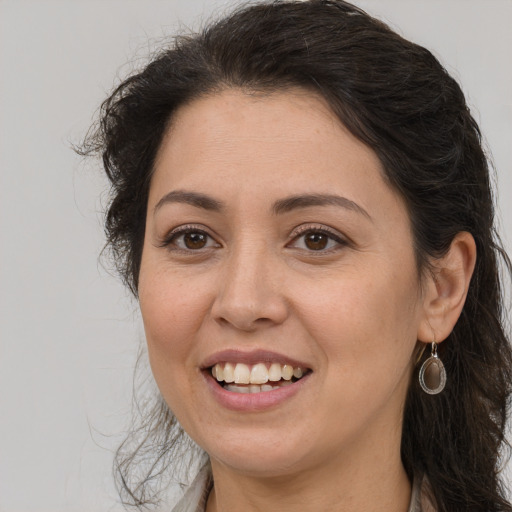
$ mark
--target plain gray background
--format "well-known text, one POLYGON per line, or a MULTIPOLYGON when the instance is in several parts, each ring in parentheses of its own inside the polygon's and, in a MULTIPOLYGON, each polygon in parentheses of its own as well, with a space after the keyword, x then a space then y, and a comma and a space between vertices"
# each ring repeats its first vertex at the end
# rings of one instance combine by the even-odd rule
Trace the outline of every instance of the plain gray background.
MULTIPOLYGON (((132 302, 120 284, 97 263, 103 240, 100 214, 106 185, 95 162, 84 163, 70 150, 70 143, 79 141, 89 126, 96 108, 119 76, 123 76, 147 55, 153 40, 174 32, 180 19, 184 25, 196 27, 214 11, 221 14, 228 4, 203 0, 172 1, 152 0, 0 0, 0 458, 0 512, 120 511, 110 472, 113 447, 117 445, 130 418, 132 367, 143 336, 136 303, 132 302)), ((492 152, 499 176, 499 201, 503 235, 510 249, 512 238, 512 30, 512 0, 359 0, 358 5, 389 22, 405 36, 430 48, 460 81, 492 152)))

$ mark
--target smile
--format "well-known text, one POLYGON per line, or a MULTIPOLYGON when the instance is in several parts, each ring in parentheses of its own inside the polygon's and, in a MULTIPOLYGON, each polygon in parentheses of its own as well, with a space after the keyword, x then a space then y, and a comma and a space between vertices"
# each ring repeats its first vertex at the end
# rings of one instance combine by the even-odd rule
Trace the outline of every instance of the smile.
POLYGON ((218 363, 211 367, 211 374, 216 381, 227 391, 238 393, 259 393, 277 390, 290 385, 301 379, 301 378, 310 371, 299 366, 293 366, 289 364, 269 363, 260 362, 252 365, 241 363, 228 362, 224 363, 218 363))

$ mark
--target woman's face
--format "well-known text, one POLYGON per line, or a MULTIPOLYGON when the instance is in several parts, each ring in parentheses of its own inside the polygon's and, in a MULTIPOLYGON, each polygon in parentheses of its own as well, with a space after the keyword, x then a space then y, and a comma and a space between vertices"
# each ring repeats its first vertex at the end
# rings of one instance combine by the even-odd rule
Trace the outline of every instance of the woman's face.
POLYGON ((213 463, 252 475, 279 475, 391 452, 399 453, 402 408, 411 373, 413 352, 424 313, 408 215, 402 199, 388 186, 375 153, 352 136, 332 114, 322 99, 299 89, 259 97, 229 90, 194 101, 179 110, 163 142, 152 179, 140 276, 139 293, 152 370, 162 394, 186 431, 210 454, 213 463))

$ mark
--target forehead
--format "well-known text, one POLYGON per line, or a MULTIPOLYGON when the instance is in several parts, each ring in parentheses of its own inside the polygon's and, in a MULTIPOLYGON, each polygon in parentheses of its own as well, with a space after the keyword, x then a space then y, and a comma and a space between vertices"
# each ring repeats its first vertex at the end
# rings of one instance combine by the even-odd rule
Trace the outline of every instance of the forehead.
POLYGON ((178 182, 183 179, 194 181, 195 177, 224 179, 241 172, 247 180, 257 175, 262 179, 268 170, 276 180, 292 177, 298 183, 313 178, 320 186, 322 180, 329 182, 337 177, 336 168, 350 170, 356 175, 362 176, 376 172, 382 177, 383 171, 379 160, 374 152, 349 132, 338 119, 323 98, 307 90, 295 89, 267 94, 249 94, 243 91, 230 89, 192 101, 178 109, 163 139, 155 164, 156 174, 167 174, 167 180, 178 182))

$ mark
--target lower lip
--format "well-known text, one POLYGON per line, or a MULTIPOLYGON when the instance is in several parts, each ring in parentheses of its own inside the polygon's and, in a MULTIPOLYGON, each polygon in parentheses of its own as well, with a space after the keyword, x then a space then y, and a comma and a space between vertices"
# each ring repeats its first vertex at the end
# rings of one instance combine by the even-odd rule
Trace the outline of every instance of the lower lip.
POLYGON ((203 372, 207 384, 214 397, 219 404, 228 409, 246 412, 261 411, 277 407, 297 394, 304 386, 311 376, 311 372, 308 373, 299 380, 291 384, 273 390, 256 393, 239 393, 225 390, 222 386, 218 384, 209 371, 203 372))

